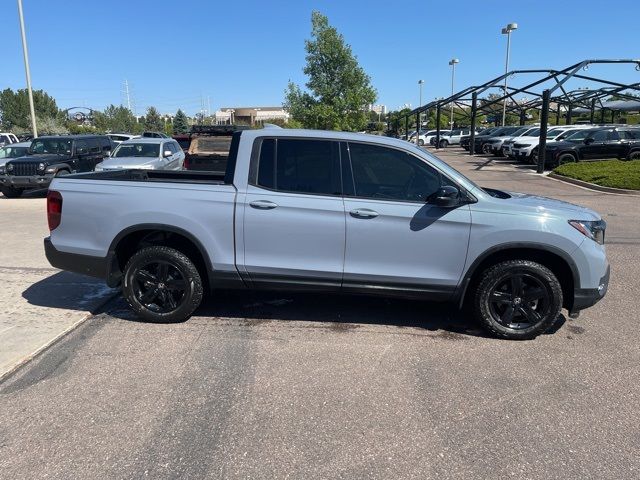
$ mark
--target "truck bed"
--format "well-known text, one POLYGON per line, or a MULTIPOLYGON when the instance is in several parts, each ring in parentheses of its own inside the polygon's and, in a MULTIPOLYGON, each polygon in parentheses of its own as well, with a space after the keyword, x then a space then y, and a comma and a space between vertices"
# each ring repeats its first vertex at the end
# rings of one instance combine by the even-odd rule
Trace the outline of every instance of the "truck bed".
POLYGON ((225 184, 225 172, 181 171, 159 170, 143 170, 129 169, 127 170, 118 170, 98 172, 94 172, 72 175, 65 177, 70 179, 77 178, 85 180, 105 180, 122 181, 145 182, 180 183, 190 183, 221 184, 225 184))

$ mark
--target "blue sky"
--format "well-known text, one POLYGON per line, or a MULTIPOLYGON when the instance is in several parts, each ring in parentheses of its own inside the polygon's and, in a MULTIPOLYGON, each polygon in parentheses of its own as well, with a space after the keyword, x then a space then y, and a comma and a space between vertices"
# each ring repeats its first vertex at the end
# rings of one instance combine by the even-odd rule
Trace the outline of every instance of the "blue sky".
MULTIPOLYGON (((201 97, 210 100, 212 110, 221 106, 280 105, 288 79, 303 84, 304 39, 309 37, 311 10, 321 10, 345 37, 378 91, 379 101, 393 110, 405 103, 418 104, 418 79, 424 79, 424 101, 450 94, 450 68, 447 61, 453 57, 461 59, 456 71, 456 89, 485 82, 503 72, 506 40, 499 30, 508 22, 518 22, 519 28, 512 36, 512 69, 539 68, 561 68, 587 58, 640 58, 640 40, 637 29, 640 7, 639 0, 618 0, 615 4, 592 0, 559 0, 411 1, 398 2, 371 0, 314 1, 308 0, 211 1, 117 0, 23 0, 30 52, 33 86, 50 92, 62 107, 83 106, 98 108, 123 102, 123 80, 128 79, 137 113, 154 104, 162 113, 174 112, 179 106, 192 115, 201 108, 201 97)), ((0 88, 23 88, 25 83, 16 1, 2 2, 0 88)), ((611 77, 624 82, 640 82, 640 73, 629 66, 593 67, 588 74, 611 77)))

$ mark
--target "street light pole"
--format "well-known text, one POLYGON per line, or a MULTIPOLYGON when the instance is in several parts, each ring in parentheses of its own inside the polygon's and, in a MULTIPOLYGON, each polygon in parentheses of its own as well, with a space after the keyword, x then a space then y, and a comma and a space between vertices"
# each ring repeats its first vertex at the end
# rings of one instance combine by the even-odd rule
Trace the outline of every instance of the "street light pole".
POLYGON ((503 112, 502 119, 502 126, 505 126, 506 116, 506 106, 507 98, 506 100, 507 90, 507 75, 509 66, 510 48, 510 38, 511 32, 516 30, 518 27, 517 23, 511 23, 501 30, 502 35, 507 35, 507 46, 505 67, 504 90, 503 112))
MULTIPOLYGON (((418 115, 418 123, 416 127, 416 145, 419 145, 419 139, 421 127, 421 111, 418 115)), ((418 81, 419 89, 419 103, 418 107, 419 109, 422 105, 422 87, 424 83, 424 79, 423 81, 422 79, 418 81)))
MULTIPOLYGON (((454 93, 455 68, 455 64, 459 63, 459 59, 455 58, 454 58, 449 61, 449 65, 452 67, 451 90, 451 94, 453 97, 454 93)), ((452 100, 451 105, 450 126, 450 130, 453 130, 454 124, 454 103, 452 100)))
POLYGON ((32 90, 31 81, 28 53, 24 23, 24 20, 22 4, 22 0, 17 0, 21 34, 26 77, 27 86, 30 109, 32 132, 34 138, 37 137, 37 132, 35 112, 32 90))

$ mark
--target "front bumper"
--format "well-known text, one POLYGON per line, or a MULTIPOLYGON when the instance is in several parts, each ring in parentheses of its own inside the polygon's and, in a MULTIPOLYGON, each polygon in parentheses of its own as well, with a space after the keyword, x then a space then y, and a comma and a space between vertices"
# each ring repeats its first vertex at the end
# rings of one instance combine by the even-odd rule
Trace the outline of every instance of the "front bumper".
POLYGON ((46 175, 24 176, 5 175, 0 175, 0 186, 20 188, 47 188, 54 178, 54 174, 46 175))
POLYGON ((570 314, 574 314, 584 309, 591 307, 601 300, 607 294, 610 276, 610 266, 608 266, 605 275, 600 280, 598 288, 592 289, 584 289, 578 288, 574 289, 574 296, 573 305, 570 311, 570 314))

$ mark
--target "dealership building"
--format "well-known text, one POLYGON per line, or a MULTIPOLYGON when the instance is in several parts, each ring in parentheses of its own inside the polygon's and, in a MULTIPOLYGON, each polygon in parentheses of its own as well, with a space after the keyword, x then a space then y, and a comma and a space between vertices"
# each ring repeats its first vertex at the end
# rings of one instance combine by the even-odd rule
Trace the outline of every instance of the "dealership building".
POLYGON ((252 125, 276 120, 287 122, 290 116, 281 106, 276 107, 228 107, 222 108, 215 112, 215 120, 216 124, 234 124, 236 123, 252 125))

